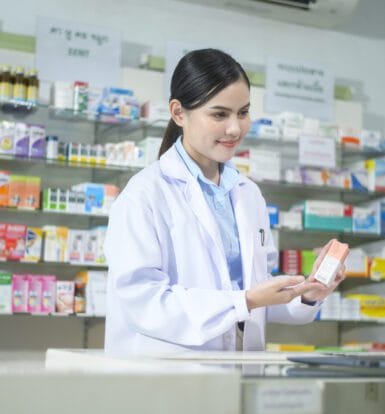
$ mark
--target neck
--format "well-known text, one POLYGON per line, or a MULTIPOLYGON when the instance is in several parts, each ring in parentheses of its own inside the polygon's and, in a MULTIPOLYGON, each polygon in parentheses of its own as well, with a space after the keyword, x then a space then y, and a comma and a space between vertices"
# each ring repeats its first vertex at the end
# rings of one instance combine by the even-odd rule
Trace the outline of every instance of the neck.
POLYGON ((204 176, 209 180, 218 185, 220 180, 219 163, 211 160, 203 156, 195 151, 184 141, 182 141, 183 146, 190 157, 195 161, 202 171, 204 176))

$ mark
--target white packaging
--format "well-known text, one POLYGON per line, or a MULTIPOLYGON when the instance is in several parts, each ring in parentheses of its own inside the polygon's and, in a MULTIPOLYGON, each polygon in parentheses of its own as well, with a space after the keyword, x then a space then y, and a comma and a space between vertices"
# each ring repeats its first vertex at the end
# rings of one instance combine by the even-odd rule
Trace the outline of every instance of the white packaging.
POLYGON ((74 94, 73 87, 73 83, 71 82, 55 81, 53 89, 53 106, 58 109, 73 109, 73 103, 74 99, 73 92, 74 94))
POLYGON ((308 215, 315 215, 329 217, 344 217, 345 206, 342 202, 319 200, 306 200, 304 204, 304 213, 308 215))
POLYGON ((14 148, 15 123, 6 121, 2 121, 1 123, 0 121, 0 154, 14 155, 14 148))
POLYGON ((148 101, 142 105, 141 110, 141 116, 147 119, 147 121, 153 123, 157 122, 168 123, 170 119, 170 115, 169 106, 167 102, 156 102, 148 101))
POLYGON ((346 270, 346 276, 367 276, 368 271, 367 258, 367 254, 361 248, 350 249, 350 251, 345 262, 346 270))
POLYGON ((74 281, 56 281, 56 309, 58 313, 68 314, 72 314, 74 311, 74 292, 75 290, 74 281))
POLYGON ((279 227, 282 228, 287 228, 293 230, 301 230, 303 229, 302 218, 302 214, 301 212, 293 211, 280 211, 279 214, 279 227))
POLYGON ((106 300, 107 280, 107 276, 106 272, 89 272, 88 279, 89 287, 88 291, 91 302, 92 310, 93 315, 98 316, 106 316, 106 300))
POLYGON ((0 271, 0 314, 8 314, 12 313, 12 275, 8 272, 0 271))
POLYGON ((160 148, 162 142, 162 138, 160 137, 155 137, 149 136, 139 143, 139 146, 144 150, 145 165, 148 165, 154 162, 158 159, 158 156, 160 148))
POLYGON ((281 177, 281 157, 279 153, 274 151, 262 150, 253 148, 249 150, 250 158, 250 176, 257 181, 269 180, 274 181, 280 181, 281 177))
POLYGON ((361 206, 353 206, 353 224, 352 229, 353 233, 376 234, 381 234, 381 204, 378 202, 374 202, 367 205, 361 206))
POLYGON ((329 287, 331 286, 340 268, 341 264, 340 260, 334 257, 327 254, 322 261, 320 266, 315 273, 314 278, 319 281, 325 285, 329 287))
POLYGON ((84 244, 87 232, 85 230, 81 230, 69 229, 68 246, 68 254, 69 262, 75 264, 79 264, 84 262, 84 244))

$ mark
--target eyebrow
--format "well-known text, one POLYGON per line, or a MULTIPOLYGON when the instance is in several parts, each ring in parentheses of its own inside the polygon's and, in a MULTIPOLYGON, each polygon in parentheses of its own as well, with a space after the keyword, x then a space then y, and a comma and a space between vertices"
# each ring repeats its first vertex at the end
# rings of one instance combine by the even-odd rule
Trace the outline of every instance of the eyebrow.
MULTIPOLYGON (((231 111, 230 112, 233 110, 231 108, 220 106, 213 106, 208 109, 217 110, 231 111)), ((247 104, 240 108, 240 110, 244 109, 250 106, 250 103, 247 103, 247 104)))

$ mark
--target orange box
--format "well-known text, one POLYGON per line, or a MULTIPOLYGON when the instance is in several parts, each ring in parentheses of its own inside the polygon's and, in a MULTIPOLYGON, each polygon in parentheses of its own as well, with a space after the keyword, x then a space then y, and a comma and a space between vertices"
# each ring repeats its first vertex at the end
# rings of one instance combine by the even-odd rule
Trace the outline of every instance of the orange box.
POLYGON ((11 207, 17 207, 21 204, 24 193, 25 192, 26 178, 25 176, 14 175, 10 175, 9 189, 8 198, 8 206, 11 207))
POLYGON ((0 222, 0 259, 1 261, 5 261, 7 256, 6 251, 6 230, 7 224, 5 223, 0 222))
POLYGON ((41 181, 40 177, 33 176, 25 177, 25 185, 23 190, 22 195, 21 201, 18 207, 22 208, 31 209, 38 209, 40 205, 40 190, 41 186, 40 185, 41 181))
POLYGON ((9 189, 10 175, 8 171, 0 170, 0 207, 7 207, 8 205, 9 189))

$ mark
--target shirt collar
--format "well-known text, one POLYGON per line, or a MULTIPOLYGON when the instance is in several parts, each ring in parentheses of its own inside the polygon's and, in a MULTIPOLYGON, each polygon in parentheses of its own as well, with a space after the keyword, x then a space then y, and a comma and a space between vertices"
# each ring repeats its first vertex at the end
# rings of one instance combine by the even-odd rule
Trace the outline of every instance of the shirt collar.
POLYGON ((233 188, 237 181, 239 172, 236 169, 233 163, 230 161, 221 164, 220 178, 220 182, 219 186, 217 186, 211 181, 206 178, 203 173, 201 169, 198 165, 190 156, 185 149, 182 142, 182 135, 177 140, 175 144, 175 148, 185 164, 190 173, 198 180, 206 184, 214 187, 219 187, 223 189, 226 193, 233 188))

